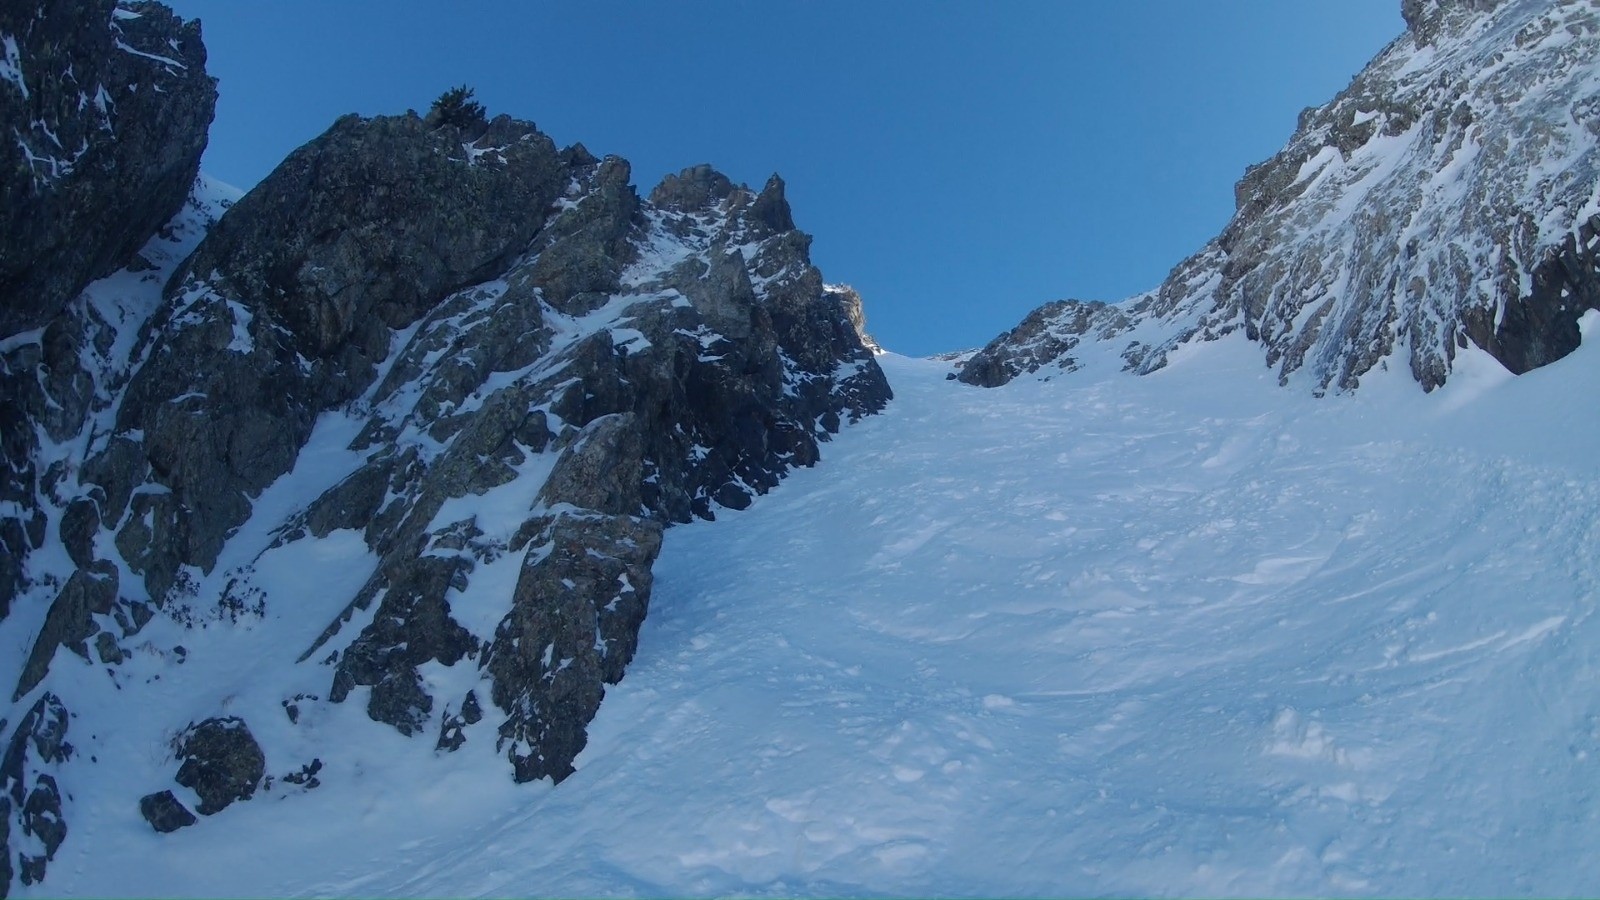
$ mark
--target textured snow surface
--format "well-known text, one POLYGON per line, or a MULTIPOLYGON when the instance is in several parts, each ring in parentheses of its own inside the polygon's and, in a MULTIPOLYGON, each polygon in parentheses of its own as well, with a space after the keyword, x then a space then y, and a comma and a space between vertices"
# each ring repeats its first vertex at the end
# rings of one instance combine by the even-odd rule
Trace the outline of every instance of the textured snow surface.
MULTIPOLYGON (((300 764, 296 750, 348 737, 368 745, 324 770, 318 791, 262 794, 176 834, 155 835, 132 800, 170 767, 163 739, 111 695, 77 713, 104 733, 68 765, 79 797, 127 799, 68 811, 72 830, 44 884, 18 895, 1066 895, 1593 895, 1599 889, 1600 655, 1600 427, 1586 410, 1600 389, 1600 314, 1588 314, 1588 343, 1558 363, 1514 379, 1477 351, 1463 351, 1449 385, 1423 396, 1402 372, 1373 373, 1358 395, 1317 399, 1282 389, 1241 335, 1178 349, 1167 369, 1136 379, 1105 358, 1069 379, 979 390, 945 380, 948 363, 882 356, 898 398, 887 411, 839 434, 820 467, 798 472, 748 510, 669 531, 637 660, 602 706, 576 774, 560 786, 513 784, 486 740, 438 758, 432 742, 370 726, 359 704, 321 705, 296 730, 247 712, 275 773, 300 764)), ((301 650, 251 642, 248 632, 179 666, 170 691, 143 691, 165 723, 194 699, 178 682, 214 679, 247 711, 267 699, 251 669, 301 650)), ((348 547, 354 571, 366 548, 348 547)))

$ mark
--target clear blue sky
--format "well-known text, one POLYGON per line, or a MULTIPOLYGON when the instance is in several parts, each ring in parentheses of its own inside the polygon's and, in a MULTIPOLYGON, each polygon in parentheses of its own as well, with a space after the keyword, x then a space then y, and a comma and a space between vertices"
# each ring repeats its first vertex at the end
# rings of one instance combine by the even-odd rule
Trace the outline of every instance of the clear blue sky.
POLYGON ((490 111, 533 120, 561 146, 575 142, 629 159, 641 194, 670 172, 702 161, 757 187, 775 170, 786 179, 797 224, 815 236, 813 257, 829 280, 854 284, 866 299, 869 327, 890 350, 919 355, 982 344, 1043 302, 1064 297, 1116 300, 1158 284, 1171 267, 1214 235, 1233 212, 1233 185, 1246 166, 1273 154, 1291 134, 1299 109, 1329 100, 1402 27, 1398 0, 1006 0, 958 3, 899 0, 812 0, 808 2, 402 2, 167 0, 185 17, 200 17, 221 96, 204 167, 212 175, 246 189, 342 113, 382 114, 424 109, 447 86, 470 83, 490 111))

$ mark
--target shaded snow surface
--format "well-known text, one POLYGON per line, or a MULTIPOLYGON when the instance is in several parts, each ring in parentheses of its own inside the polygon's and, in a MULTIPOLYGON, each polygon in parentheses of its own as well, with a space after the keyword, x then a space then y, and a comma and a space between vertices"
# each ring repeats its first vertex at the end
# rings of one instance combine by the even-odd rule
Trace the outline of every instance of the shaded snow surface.
MULTIPOLYGON (((843 431, 817 468, 798 472, 747 511, 670 530, 637 660, 603 705, 576 774, 560 786, 514 784, 481 736, 452 756, 367 723, 357 702, 326 709, 306 727, 364 742, 363 764, 330 762, 319 791, 259 797, 173 835, 154 835, 130 804, 71 813, 72 831, 45 884, 19 894, 740 895, 1561 895, 1599 892, 1600 626, 1600 427, 1591 410, 1600 387, 1600 314, 1589 314, 1589 347, 1518 379, 1469 349, 1446 388, 1424 396, 1403 372, 1368 375, 1358 396, 1318 399, 1277 387, 1255 348, 1233 338, 1179 349, 1168 368, 1142 379, 1092 365, 1072 377, 984 391, 945 380, 948 363, 882 357, 898 397, 886 412, 843 431)), ((134 746, 107 779, 160 779, 165 751, 134 746)))

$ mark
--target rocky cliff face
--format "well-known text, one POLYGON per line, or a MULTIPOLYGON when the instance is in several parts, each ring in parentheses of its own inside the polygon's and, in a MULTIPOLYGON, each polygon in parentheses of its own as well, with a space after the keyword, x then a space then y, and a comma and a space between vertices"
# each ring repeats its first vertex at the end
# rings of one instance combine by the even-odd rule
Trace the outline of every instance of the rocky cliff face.
MULTIPOLYGON (((865 341, 859 296, 822 282, 777 177, 753 191, 702 165, 668 178, 641 199, 624 160, 556 146, 530 123, 508 118, 454 126, 411 116, 341 119, 242 198, 187 171, 183 209, 140 201, 135 254, 104 251, 105 265, 6 248, 64 300, 7 286, 6 391, 0 408, 13 475, 1 508, 9 606, 0 609, 0 640, 14 650, 0 668, 13 693, 0 832, 24 881, 38 881, 89 791, 110 790, 160 832, 185 827, 263 792, 305 791, 361 765, 364 741, 328 738, 324 723, 348 707, 443 754, 485 747, 516 781, 567 777, 603 694, 633 658, 664 526, 746 506, 794 467, 814 465, 831 433, 883 407, 891 393, 865 341), (93 769, 132 752, 161 761, 143 783, 106 788, 93 769), (125 265, 85 288, 60 270, 100 273, 125 265), (132 703, 144 714, 112 728, 109 717, 132 703)), ((211 90, 197 31, 152 5, 91 10, 110 44, 45 42, 64 53, 125 54, 211 90), (125 37, 155 22, 176 28, 162 43, 190 54, 175 63, 125 37)), ((38 33, 73 30, 82 7, 61 4, 30 20, 38 33)), ((42 206, 48 233, 74 234, 76 206, 42 206)), ((142 134, 130 100, 110 141, 142 134)), ((89 183, 82 204, 109 202, 89 183)))
POLYGON ((1247 172, 1236 188, 1237 213, 1220 236, 1176 268, 1159 289, 1115 306, 1070 301, 1043 308, 971 359, 959 378, 989 387, 1026 373, 1071 370, 1079 364, 1072 352, 1084 342, 1111 341, 1131 372, 1158 370, 1175 347, 1241 330, 1260 345, 1284 382, 1301 377, 1315 390, 1353 390, 1374 367, 1404 366, 1427 391, 1445 383, 1458 349, 1475 344, 1517 374, 1558 359, 1579 345, 1578 317, 1600 306, 1600 275, 1594 253, 1600 228, 1600 16, 1593 4, 1523 0, 1404 0, 1407 28, 1329 104, 1305 111, 1286 149, 1247 172))
POLYGON ((79 360, 110 339, 119 325, 79 299, 87 284, 129 264, 156 231, 179 213, 194 183, 216 99, 214 82, 207 74, 198 23, 184 23, 158 4, 91 2, 16 3, 0 8, 0 118, 12 133, 0 153, 0 309, 0 472, 0 510, 11 504, 27 513, 0 517, 0 619, 7 614, 23 577, 23 560, 44 541, 46 523, 31 500, 40 486, 38 424, 47 443, 68 441, 84 424, 94 376, 79 360))
MULTIPOLYGON (((193 248, 204 213, 192 193, 216 98, 196 23, 184 23, 160 5, 104 1, 6 5, 0 9, 0 116, 11 137, 0 149, 0 471, 0 619, 7 660, 22 660, 26 633, 38 632, 46 605, 27 592, 60 593, 53 630, 87 655, 85 622, 117 606, 115 569, 94 559, 85 544, 95 508, 80 501, 72 470, 82 458, 83 436, 111 405, 128 366, 120 363, 149 307, 155 272, 193 248), (105 288, 143 283, 146 298, 105 288), (120 273, 91 289, 89 284, 119 269, 120 273), (74 560, 69 576, 60 559, 74 560)), ((66 737, 70 714, 59 696, 41 691, 0 716, 0 850, 0 896, 12 882, 37 883, 67 834, 62 768, 74 757, 66 737)))
POLYGON ((206 57, 197 22, 184 23, 160 4, 98 0, 53 0, 41 4, 11 3, 0 9, 0 118, 15 135, 0 147, 0 162, 8 176, 0 180, 0 297, 0 337, 45 326, 91 282, 126 264, 154 232, 178 212, 194 180, 217 98, 214 82, 205 72, 206 57))

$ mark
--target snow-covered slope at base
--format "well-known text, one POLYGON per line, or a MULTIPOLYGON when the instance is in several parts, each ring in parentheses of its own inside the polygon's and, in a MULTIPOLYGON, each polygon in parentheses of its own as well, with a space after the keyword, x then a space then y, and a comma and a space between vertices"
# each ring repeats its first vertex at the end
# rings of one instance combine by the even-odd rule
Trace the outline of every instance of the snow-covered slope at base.
MULTIPOLYGON (((559 787, 512 784, 481 740, 458 752, 485 754, 482 766, 436 758, 430 744, 371 727, 353 704, 325 708, 313 731, 388 743, 362 757, 386 760, 384 773, 340 772, 318 791, 233 805, 213 826, 157 836, 127 807, 82 813, 38 895, 221 895, 1158 894, 1257 895, 1593 894, 1599 884, 1600 628, 1600 426, 1571 408, 1600 391, 1600 341, 1519 379, 1465 350, 1449 385, 1425 397, 1401 371, 1368 376, 1360 395, 1316 400, 1279 388, 1254 348, 1237 336, 1178 349, 1167 369, 1135 379, 1104 359, 1068 380, 980 391, 944 379, 949 364, 882 356, 898 398, 886 412, 840 434, 825 465, 798 473, 747 511, 669 531, 636 662, 599 711, 576 773, 559 787)), ((81 777, 136 778, 165 764, 155 743, 81 777)), ((111 729, 140 710, 93 710, 96 728, 111 729)))

